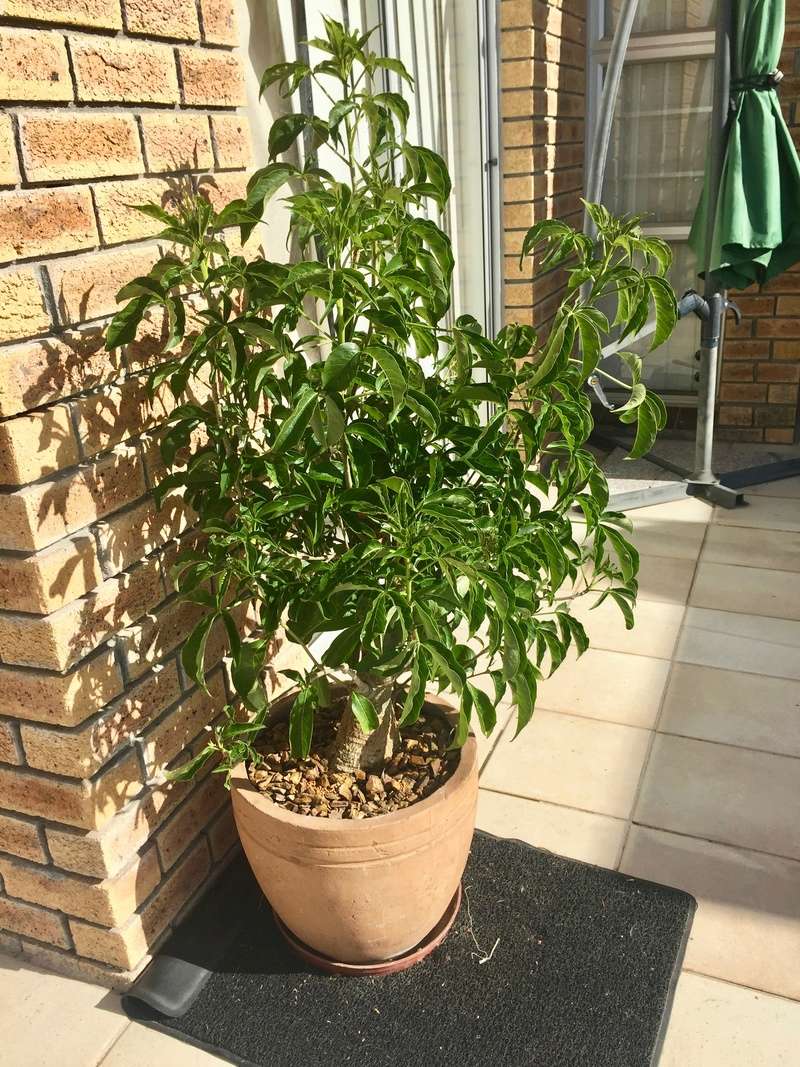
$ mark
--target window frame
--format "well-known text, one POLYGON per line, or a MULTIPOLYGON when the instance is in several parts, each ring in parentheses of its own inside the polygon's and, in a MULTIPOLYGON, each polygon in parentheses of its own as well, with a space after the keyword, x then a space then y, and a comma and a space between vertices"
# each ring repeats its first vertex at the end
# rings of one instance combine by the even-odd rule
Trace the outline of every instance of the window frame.
MULTIPOLYGON (((715 27, 705 29, 631 34, 624 63, 673 60, 692 58, 715 58, 715 27)), ((602 90, 603 70, 609 59, 614 34, 605 35, 605 0, 587 0, 587 57, 586 138, 587 152, 593 141, 602 90)), ((656 223, 642 225, 643 233, 661 236, 672 242, 685 242, 689 236, 690 224, 656 223)), ((697 392, 660 391, 664 400, 672 407, 697 407, 697 392)))

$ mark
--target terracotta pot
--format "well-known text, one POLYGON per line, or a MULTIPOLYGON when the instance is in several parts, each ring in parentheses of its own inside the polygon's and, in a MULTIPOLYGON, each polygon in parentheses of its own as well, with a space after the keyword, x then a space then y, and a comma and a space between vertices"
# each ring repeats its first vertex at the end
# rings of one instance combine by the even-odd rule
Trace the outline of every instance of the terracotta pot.
MULTIPOLYGON (((263 892, 284 924, 299 940, 332 959, 352 963, 382 962, 407 952, 421 942, 440 921, 455 894, 465 867, 474 828, 478 789, 477 745, 472 735, 462 749, 456 770, 440 789, 406 809, 361 820, 337 820, 296 814, 271 801, 250 783, 244 763, 233 770, 231 790, 234 814, 245 853, 263 892)), ((452 708, 436 697, 428 697, 428 704, 452 715, 452 708)))

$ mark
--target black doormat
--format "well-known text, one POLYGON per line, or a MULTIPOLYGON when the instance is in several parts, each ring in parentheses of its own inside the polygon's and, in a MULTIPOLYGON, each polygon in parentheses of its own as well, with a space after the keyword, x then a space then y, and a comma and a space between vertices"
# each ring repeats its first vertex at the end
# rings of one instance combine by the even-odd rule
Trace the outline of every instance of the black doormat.
POLYGON ((431 956, 406 972, 380 977, 344 977, 319 974, 298 960, 286 946, 244 858, 237 859, 167 943, 123 1001, 128 1015, 245 1067, 311 1067, 337 1065, 463 1067, 651 1067, 657 1063, 694 910, 695 899, 684 893, 477 831, 464 879, 464 903, 448 939, 431 956))

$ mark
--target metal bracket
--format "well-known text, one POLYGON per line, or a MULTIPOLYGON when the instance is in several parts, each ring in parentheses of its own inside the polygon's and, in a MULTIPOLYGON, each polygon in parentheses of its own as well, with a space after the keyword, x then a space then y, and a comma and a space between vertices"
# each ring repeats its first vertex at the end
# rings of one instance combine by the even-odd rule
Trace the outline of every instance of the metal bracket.
POLYGON ((729 509, 733 509, 745 503, 744 493, 724 485, 718 481, 710 482, 701 482, 689 480, 686 484, 686 495, 701 498, 712 504, 718 505, 729 509))

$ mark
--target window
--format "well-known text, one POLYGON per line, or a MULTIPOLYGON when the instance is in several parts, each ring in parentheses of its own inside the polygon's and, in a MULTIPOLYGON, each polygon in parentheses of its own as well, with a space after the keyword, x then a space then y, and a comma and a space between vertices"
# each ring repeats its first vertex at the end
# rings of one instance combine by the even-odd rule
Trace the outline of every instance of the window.
MULTIPOLYGON (((698 286, 695 260, 686 240, 702 187, 712 108, 715 0, 640 0, 623 70, 610 138, 602 201, 613 212, 642 214, 644 230, 668 238, 675 258, 669 278, 678 293, 698 286)), ((675 403, 692 403, 696 389, 694 355, 699 346, 699 321, 693 317, 680 321, 670 341, 645 359, 646 382, 675 403)), ((621 0, 593 0, 591 7, 589 118, 590 124, 597 107, 621 0)), ((637 346, 646 354, 646 341, 637 346)))

